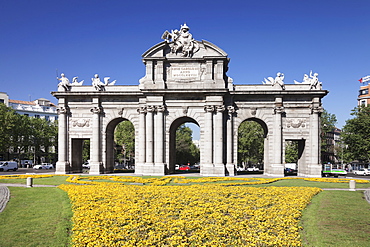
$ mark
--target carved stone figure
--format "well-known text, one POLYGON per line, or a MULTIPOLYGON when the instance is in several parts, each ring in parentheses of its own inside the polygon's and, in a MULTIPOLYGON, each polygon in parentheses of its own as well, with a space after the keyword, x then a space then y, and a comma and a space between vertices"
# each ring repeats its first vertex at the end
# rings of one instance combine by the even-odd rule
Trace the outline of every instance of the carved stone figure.
POLYGON ((92 78, 92 84, 95 89, 99 91, 103 91, 105 90, 105 86, 109 85, 108 84, 108 81, 104 82, 106 83, 101 82, 98 74, 95 74, 94 78, 92 78))
POLYGON ((278 71, 276 78, 275 76, 275 80, 273 77, 264 78, 264 81, 262 81, 262 84, 270 85, 275 86, 273 85, 278 84, 283 90, 285 89, 284 80, 285 77, 283 73, 279 72, 278 71))
POLYGON ((70 85, 77 86, 75 85, 79 86, 77 85, 82 85, 84 81, 85 80, 83 80, 79 82, 78 81, 78 77, 74 77, 72 80, 72 84, 70 85))
POLYGON ((68 78, 64 76, 66 75, 63 72, 61 75, 61 78, 58 78, 57 76, 57 80, 61 81, 58 85, 58 87, 62 87, 63 88, 67 91, 69 90, 71 85, 68 78))
POLYGON ((312 71, 310 71, 310 88, 311 90, 314 86, 315 90, 319 84, 320 85, 321 84, 318 79, 318 73, 314 73, 313 77, 312 75, 312 71))
POLYGON ((199 50, 199 46, 197 42, 192 38, 192 33, 191 35, 189 31, 190 29, 185 22, 183 26, 182 24, 179 32, 176 28, 175 30, 171 30, 171 33, 167 31, 166 30, 162 36, 162 39, 169 43, 173 42, 171 49, 171 52, 176 54, 181 51, 183 57, 192 57, 194 53, 198 51, 199 50))
POLYGON ((111 82, 109 81, 110 77, 105 77, 104 79, 105 85, 115 85, 116 81, 117 80, 115 80, 111 82))
POLYGON ((314 73, 312 76, 312 69, 310 72, 310 76, 309 76, 306 74, 304 74, 303 82, 301 82, 301 83, 295 80, 294 81, 295 84, 308 84, 310 85, 310 89, 314 88, 316 89, 318 85, 320 90, 322 86, 322 81, 321 83, 318 79, 318 73, 314 73))

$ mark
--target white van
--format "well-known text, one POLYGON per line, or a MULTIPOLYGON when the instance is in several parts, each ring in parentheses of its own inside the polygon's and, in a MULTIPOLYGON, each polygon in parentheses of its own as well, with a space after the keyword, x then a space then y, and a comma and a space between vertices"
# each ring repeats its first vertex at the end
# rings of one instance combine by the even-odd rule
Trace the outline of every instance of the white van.
POLYGON ((14 161, 1 161, 0 164, 0 171, 10 171, 8 170, 17 171, 18 169, 18 163, 14 161))

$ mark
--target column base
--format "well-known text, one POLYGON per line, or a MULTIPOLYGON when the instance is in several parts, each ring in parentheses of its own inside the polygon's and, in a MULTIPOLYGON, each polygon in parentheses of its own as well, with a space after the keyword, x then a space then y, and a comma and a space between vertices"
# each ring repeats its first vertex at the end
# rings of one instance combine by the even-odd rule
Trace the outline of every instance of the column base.
POLYGON ((71 173, 71 169, 70 165, 68 161, 57 161, 56 166, 55 174, 67 174, 71 173))
POLYGON ((300 167, 298 167, 299 170, 297 176, 308 177, 322 177, 322 168, 321 164, 311 164, 306 166, 305 169, 300 169, 300 167))
POLYGON ((164 176, 166 173, 166 169, 167 167, 165 163, 143 163, 141 164, 136 164, 135 167, 135 174, 145 175, 152 176, 164 176))
POLYGON ((95 175, 104 174, 104 168, 102 162, 90 162, 90 169, 89 174, 91 175, 95 175))
POLYGON ((203 164, 202 166, 201 164, 200 175, 205 176, 225 176, 225 165, 223 164, 203 164))
POLYGON ((282 164, 271 164, 267 167, 265 167, 264 173, 263 175, 274 177, 284 177, 284 165, 282 164))

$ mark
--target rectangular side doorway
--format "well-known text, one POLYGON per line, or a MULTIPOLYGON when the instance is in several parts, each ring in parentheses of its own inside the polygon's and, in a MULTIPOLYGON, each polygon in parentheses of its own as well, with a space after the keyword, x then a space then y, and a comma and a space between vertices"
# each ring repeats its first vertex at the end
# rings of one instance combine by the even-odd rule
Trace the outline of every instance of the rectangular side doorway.
POLYGON ((71 160, 71 172, 74 173, 81 173, 83 172, 82 167, 83 163, 87 160, 89 159, 90 149, 90 139, 85 139, 76 138, 72 139, 71 160), (88 157, 83 157, 86 156, 88 157))

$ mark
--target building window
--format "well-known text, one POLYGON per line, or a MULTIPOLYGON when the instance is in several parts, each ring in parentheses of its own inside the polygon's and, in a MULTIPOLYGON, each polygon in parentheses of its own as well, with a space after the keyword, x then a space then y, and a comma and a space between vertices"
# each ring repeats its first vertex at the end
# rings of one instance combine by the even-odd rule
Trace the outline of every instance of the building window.
POLYGON ((29 116, 29 114, 24 114, 25 116, 29 116))
POLYGON ((362 106, 366 106, 366 100, 361 100, 361 104, 362 106))
POLYGON ((40 115, 36 115, 33 117, 37 118, 40 118, 40 115))
POLYGON ((5 103, 4 99, 0 99, 0 103, 5 103))
POLYGON ((359 95, 365 95, 369 94, 369 89, 363 89, 359 91, 359 95))

